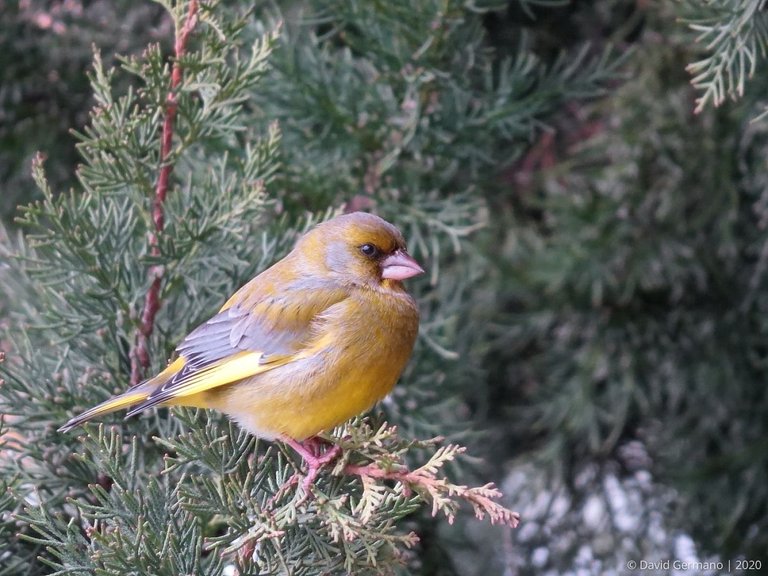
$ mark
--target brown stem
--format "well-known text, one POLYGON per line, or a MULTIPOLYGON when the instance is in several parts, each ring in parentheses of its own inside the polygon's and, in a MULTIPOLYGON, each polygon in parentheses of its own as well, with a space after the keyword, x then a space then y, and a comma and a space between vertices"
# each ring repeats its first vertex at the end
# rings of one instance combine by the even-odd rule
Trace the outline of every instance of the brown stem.
MULTIPOLYGON (((187 41, 196 24, 198 5, 197 0, 191 0, 188 7, 187 18, 181 29, 177 29, 175 41, 175 60, 172 68, 170 88, 166 100, 160 152, 160 170, 156 185, 152 208, 154 231, 150 232, 148 240, 151 255, 155 257, 160 256, 159 237, 164 228, 164 204, 167 194, 170 176, 174 165, 168 161, 172 148, 175 120, 178 106, 177 92, 182 80, 182 67, 180 61, 185 52, 187 41)), ((147 271, 152 281, 144 303, 131 360, 131 385, 137 385, 141 380, 143 372, 149 365, 150 361, 148 343, 154 328, 155 317, 161 305, 160 290, 164 271, 162 266, 154 265, 147 271)))

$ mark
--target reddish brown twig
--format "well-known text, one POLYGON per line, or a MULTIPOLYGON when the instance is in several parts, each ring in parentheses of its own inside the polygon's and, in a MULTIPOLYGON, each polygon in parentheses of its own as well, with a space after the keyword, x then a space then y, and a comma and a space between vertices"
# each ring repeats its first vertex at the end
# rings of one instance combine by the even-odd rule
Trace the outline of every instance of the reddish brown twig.
POLYGON ((448 460, 452 459, 451 455, 441 461, 441 451, 445 450, 444 455, 452 448, 454 453, 462 453, 464 449, 454 445, 439 450, 430 462, 418 469, 412 471, 401 465, 390 469, 382 469, 375 463, 364 465, 346 464, 342 473, 361 477, 364 487, 374 486, 376 480, 391 480, 401 484, 404 495, 409 496, 412 490, 419 492, 423 497, 432 501, 432 517, 443 511, 450 525, 454 521, 458 505, 457 500, 463 500, 471 505, 477 518, 481 520, 487 515, 492 524, 505 525, 515 529, 518 525, 520 518, 519 514, 501 505, 497 500, 501 498, 502 494, 493 483, 488 483, 483 486, 475 487, 453 484, 443 477, 437 476, 437 470, 448 460))
MULTIPOLYGON (((177 92, 182 80, 182 67, 180 61, 185 52, 187 41, 196 24, 198 7, 197 0, 190 0, 186 20, 182 27, 176 31, 175 46, 175 59, 172 69, 170 88, 166 100, 160 152, 160 170, 156 185, 152 208, 154 231, 150 232, 148 240, 152 257, 160 256, 159 237, 164 228, 164 203, 167 195, 169 180, 174 165, 168 161, 172 148, 175 121, 178 104, 177 92)), ((131 384, 135 385, 140 382, 143 372, 149 365, 150 361, 148 349, 148 342, 154 328, 155 317, 160 307, 160 290, 164 269, 160 266, 154 265, 149 268, 149 276, 153 279, 146 297, 131 359, 131 384)))

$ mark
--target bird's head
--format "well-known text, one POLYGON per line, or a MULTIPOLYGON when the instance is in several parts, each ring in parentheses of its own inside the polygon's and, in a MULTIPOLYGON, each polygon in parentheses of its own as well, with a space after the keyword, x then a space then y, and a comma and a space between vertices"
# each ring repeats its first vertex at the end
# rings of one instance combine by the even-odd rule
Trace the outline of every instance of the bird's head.
POLYGON ((404 238, 396 227, 377 216, 360 211, 335 217, 318 225, 303 237, 298 247, 303 252, 319 256, 314 263, 323 267, 327 273, 342 282, 377 286, 401 281, 425 272, 407 252, 404 238))

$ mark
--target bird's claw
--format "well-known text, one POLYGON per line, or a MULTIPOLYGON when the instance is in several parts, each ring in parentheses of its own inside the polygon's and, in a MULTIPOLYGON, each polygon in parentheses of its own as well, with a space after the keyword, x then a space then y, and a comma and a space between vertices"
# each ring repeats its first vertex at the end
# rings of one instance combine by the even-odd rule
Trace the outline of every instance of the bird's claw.
MULTIPOLYGON (((312 488, 322 469, 337 458, 341 452, 341 446, 329 443, 317 437, 312 437, 301 442, 288 438, 282 440, 294 449, 303 459, 307 466, 307 471, 300 483, 304 494, 296 505, 300 505, 313 496, 312 488)), ((300 473, 296 472, 278 490, 267 502, 267 507, 271 508, 278 499, 292 486, 298 484, 301 477, 300 473)))

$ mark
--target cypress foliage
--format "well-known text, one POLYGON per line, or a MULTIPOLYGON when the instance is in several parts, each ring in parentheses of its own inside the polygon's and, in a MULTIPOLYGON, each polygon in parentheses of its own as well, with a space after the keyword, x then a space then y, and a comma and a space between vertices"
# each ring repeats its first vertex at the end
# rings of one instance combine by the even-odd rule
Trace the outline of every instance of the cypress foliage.
MULTIPOLYGON (((64 118, 77 129, 79 164, 71 191, 63 190, 67 153, 37 157, 32 172, 41 200, 22 208, 17 235, 0 234, 0 574, 471 574, 626 571, 628 560, 761 558, 768 543, 765 356, 765 97, 764 0, 676 3, 511 1, 507 2, 393 1, 309 0, 264 8, 247 3, 189 2, 125 7, 126 25, 151 19, 156 27, 130 41, 113 32, 98 37, 88 92, 72 102, 95 101, 88 122, 64 118), (422 324, 413 359, 395 391, 378 408, 327 434, 344 448, 344 459, 324 470, 309 501, 286 482, 301 464, 286 447, 249 437, 217 413, 165 408, 125 421, 117 414, 68 436, 55 431, 68 417, 164 367, 181 337, 212 314, 238 286, 285 254, 306 227, 344 209, 372 209, 399 225, 429 275, 409 285, 421 306, 422 324), (382 466, 381 478, 363 478, 343 472, 371 462, 382 466), (508 530, 517 520, 510 508, 523 512, 522 529, 508 530), (621 47, 615 52, 600 45, 608 36, 621 47), (114 48, 126 54, 112 67, 114 48), (488 480, 504 487, 503 500, 488 480)), ((0 159, 13 156, 4 142, 30 137, 25 123, 0 128, 0 159)), ((1 204, 14 203, 20 165, 13 160, 1 204)), ((0 57, 10 77, 28 61, 9 50, 0 57)), ((0 28, 22 20, 21 38, 33 35, 18 9, 0 28)), ((84 33, 68 53, 82 59, 84 33)), ((0 90, 3 113, 13 95, 0 90)))
POLYGON ((768 471, 764 314, 764 120, 755 120, 764 109, 765 75, 742 63, 764 61, 764 14, 755 12, 760 1, 672 6, 648 13, 638 50, 629 67, 632 78, 606 101, 563 124, 559 139, 545 143, 525 160, 531 165, 549 152, 559 157, 526 183, 513 202, 499 202, 497 230, 505 236, 505 268, 500 287, 505 315, 493 360, 509 387, 501 396, 520 399, 502 414, 517 425, 515 436, 532 446, 523 497, 547 492, 549 506, 519 508, 534 526, 519 544, 520 562, 533 574, 544 568, 579 567, 595 573, 626 570, 627 562, 697 559, 761 559, 767 546, 768 494, 763 479, 768 471), (742 98, 741 105, 714 109, 725 97, 742 98), (672 24, 684 15, 693 30, 672 24), (693 83, 681 63, 692 62, 693 83), (589 131, 590 139, 581 142, 578 131, 589 131), (703 62, 724 64, 703 69, 703 62))
POLYGON ((488 223, 487 205, 475 189, 493 167, 522 149, 518 139, 535 131, 543 118, 567 98, 595 96, 614 73, 615 58, 584 51, 547 66, 524 49, 504 60, 486 48, 480 14, 455 3, 427 3, 415 13, 408 2, 377 4, 338 1, 282 16, 193 1, 164 4, 176 32, 174 57, 153 43, 139 56, 124 57, 118 70, 104 66, 97 52, 90 80, 96 104, 77 144, 82 161, 73 191, 54 194, 39 158, 33 174, 44 199, 25 208, 19 221, 24 231, 4 254, 9 266, 0 279, 11 318, 3 333, 8 356, 0 367, 6 457, 0 459, 4 497, 0 542, 1 574, 217 574, 232 570, 241 574, 389 573, 424 566, 418 535, 429 533, 438 515, 453 523, 461 507, 493 523, 515 526, 516 515, 496 502, 500 493, 490 484, 471 488, 447 478, 469 473, 451 464, 465 451, 455 441, 473 439, 460 415, 467 412, 466 399, 455 393, 483 371, 479 353, 487 326, 472 302, 492 264, 467 241, 488 223), (60 435, 55 430, 71 414, 125 388, 131 380, 162 369, 180 337, 212 313, 236 287, 285 253, 305 227, 345 206, 371 207, 399 224, 431 275, 415 288, 424 314, 419 344, 402 386, 384 405, 384 419, 398 425, 397 431, 377 415, 354 420, 328 436, 345 448, 345 458, 317 479, 318 498, 307 500, 285 483, 300 464, 286 448, 249 437, 217 415, 191 410, 158 411, 115 425, 89 425, 81 435, 60 435), (342 473, 343 468, 373 462, 384 468, 378 481, 342 473), (116 93, 118 78, 129 87, 116 93))

